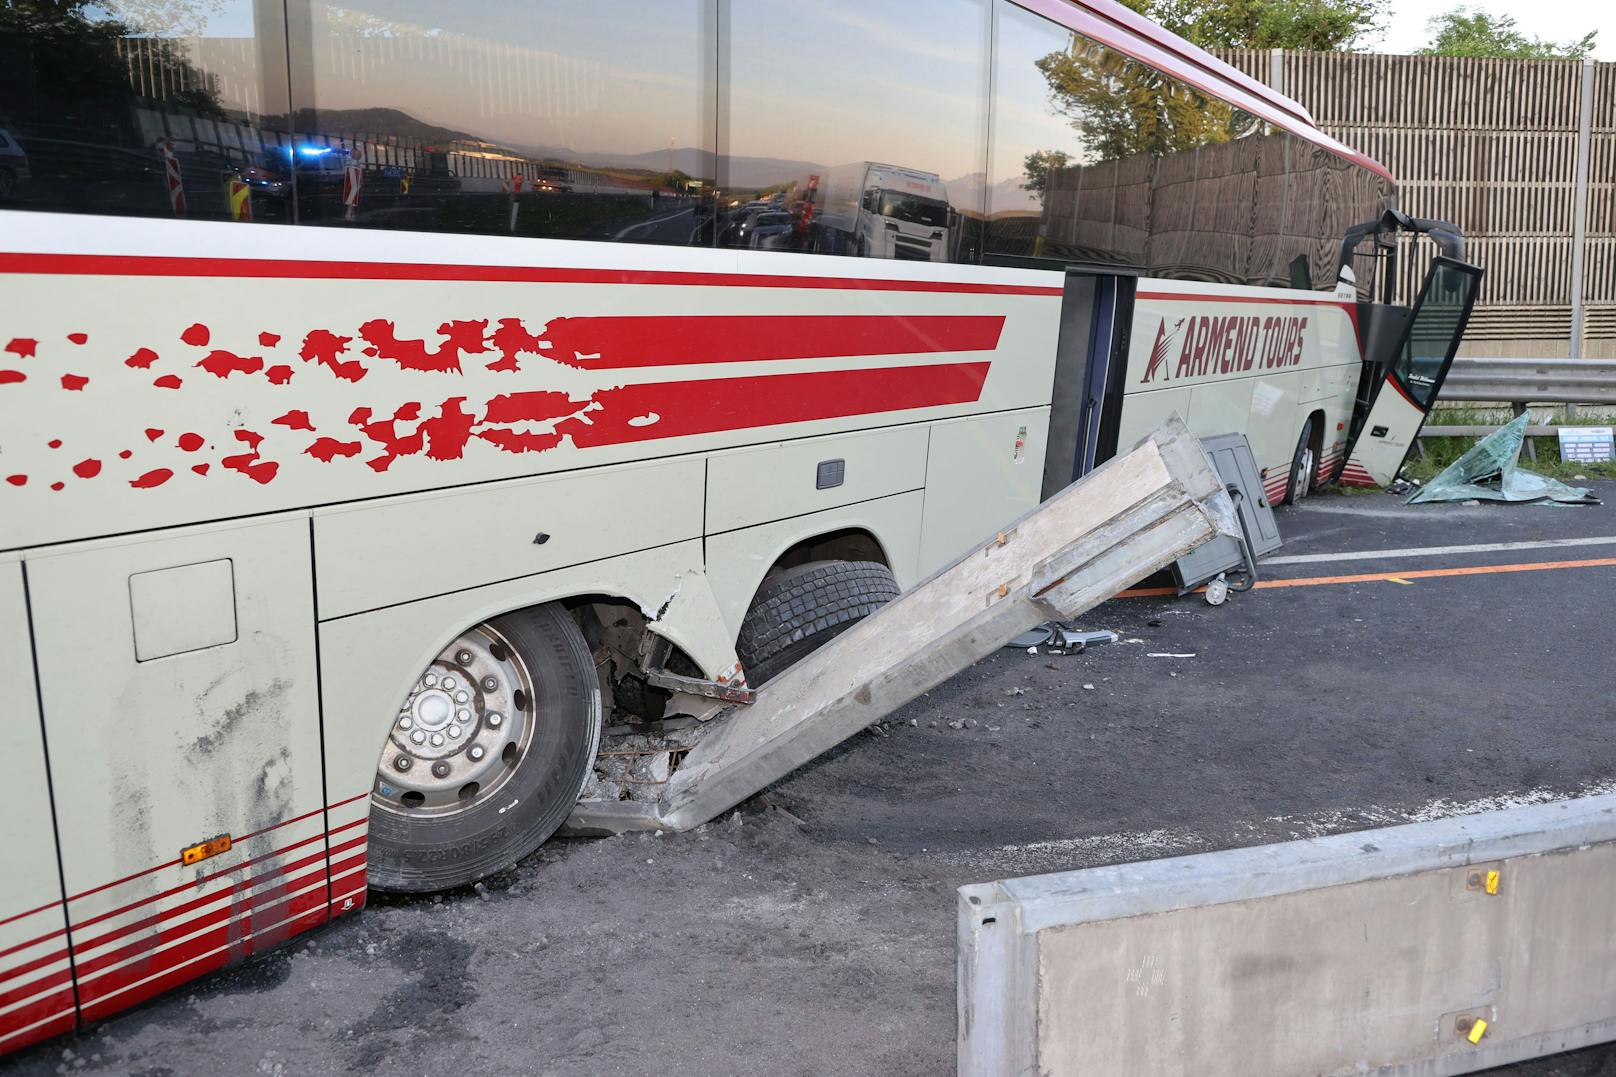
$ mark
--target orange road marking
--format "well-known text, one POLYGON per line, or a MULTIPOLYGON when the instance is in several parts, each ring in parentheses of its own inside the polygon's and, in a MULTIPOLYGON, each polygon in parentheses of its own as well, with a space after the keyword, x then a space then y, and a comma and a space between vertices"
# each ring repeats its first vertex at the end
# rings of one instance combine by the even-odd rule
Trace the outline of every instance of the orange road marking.
MULTIPOLYGON (((1616 567, 1616 558, 1590 559, 1462 567, 1348 575, 1258 580, 1256 588, 1275 588, 1375 582, 1393 582, 1404 583, 1416 579, 1422 579, 1592 567, 1616 567)), ((1126 589, 1114 597, 1123 598, 1170 596, 1179 593, 1175 587, 1126 589)))

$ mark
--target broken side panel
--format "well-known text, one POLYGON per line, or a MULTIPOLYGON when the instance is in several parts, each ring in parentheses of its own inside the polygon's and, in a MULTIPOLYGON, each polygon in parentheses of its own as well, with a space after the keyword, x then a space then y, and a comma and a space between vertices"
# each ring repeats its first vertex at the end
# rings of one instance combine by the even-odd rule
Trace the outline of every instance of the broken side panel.
POLYGON ((22 565, 0 554, 0 724, 7 747, 6 787, 7 797, 3 868, 0 872, 0 1055, 72 1029, 76 1019, 51 806, 28 628, 22 565))
POLYGON ((327 839, 321 766, 308 520, 293 519, 99 543, 33 556, 27 562, 47 740, 81 1018, 92 1022, 321 923, 328 917, 328 860, 352 856, 337 833, 327 839))
POLYGON ((1477 296, 1482 269, 1441 256, 1433 264, 1395 356, 1373 397, 1351 448, 1339 481, 1348 486, 1382 486, 1395 479, 1438 395, 1461 339, 1477 296))

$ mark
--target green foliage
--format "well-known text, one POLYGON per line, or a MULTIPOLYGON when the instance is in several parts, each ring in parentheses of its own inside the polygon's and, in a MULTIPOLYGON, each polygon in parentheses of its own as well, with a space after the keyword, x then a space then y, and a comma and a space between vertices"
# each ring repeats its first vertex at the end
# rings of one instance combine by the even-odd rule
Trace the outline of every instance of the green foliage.
POLYGON ((1588 32, 1579 39, 1556 42, 1529 36, 1519 30, 1515 18, 1505 15, 1495 16, 1483 10, 1459 6, 1429 20, 1427 26, 1432 39, 1429 45, 1419 50, 1419 54, 1491 58, 1526 59, 1580 59, 1590 56, 1595 46, 1597 31, 1588 32))
POLYGON ((1041 197, 1048 190, 1048 181, 1051 173, 1067 167, 1071 162, 1070 156, 1061 150, 1052 151, 1035 151, 1024 158, 1024 174, 1027 180, 1023 185, 1024 189, 1034 192, 1041 197))
POLYGON ((1389 0, 1122 0, 1127 6, 1202 48, 1280 48, 1335 52, 1367 44, 1378 32, 1378 24, 1389 0))

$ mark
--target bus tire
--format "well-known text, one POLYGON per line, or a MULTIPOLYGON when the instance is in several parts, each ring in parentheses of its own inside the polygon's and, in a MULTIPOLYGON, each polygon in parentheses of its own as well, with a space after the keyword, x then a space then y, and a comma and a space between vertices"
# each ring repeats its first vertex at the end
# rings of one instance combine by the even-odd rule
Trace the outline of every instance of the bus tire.
POLYGON ((1292 461, 1283 503, 1293 505, 1300 503, 1313 490, 1316 464, 1312 444, 1314 420, 1309 418, 1301 432, 1292 461))
POLYGON ((750 686, 756 687, 764 683, 899 595, 898 585, 889 568, 875 561, 820 561, 789 568, 763 581, 741 624, 736 649, 750 686))
POLYGON ((429 892, 463 886, 511 866, 534 851, 559 828, 576 803, 593 766, 601 735, 602 705, 599 684, 588 647, 575 620, 559 604, 547 604, 501 616, 467 630, 446 647, 418 679, 391 726, 373 790, 369 826, 368 877, 371 888, 393 892, 429 892))

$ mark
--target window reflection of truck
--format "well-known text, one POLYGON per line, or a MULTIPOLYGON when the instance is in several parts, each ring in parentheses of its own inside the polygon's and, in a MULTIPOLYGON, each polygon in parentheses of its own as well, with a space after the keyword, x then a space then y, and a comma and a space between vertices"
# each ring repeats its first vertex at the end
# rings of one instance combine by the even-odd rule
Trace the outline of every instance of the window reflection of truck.
POLYGON ((822 249, 837 253, 886 258, 931 261, 947 261, 957 216, 950 206, 945 186, 939 175, 870 161, 830 169, 821 180, 815 213, 822 249))

